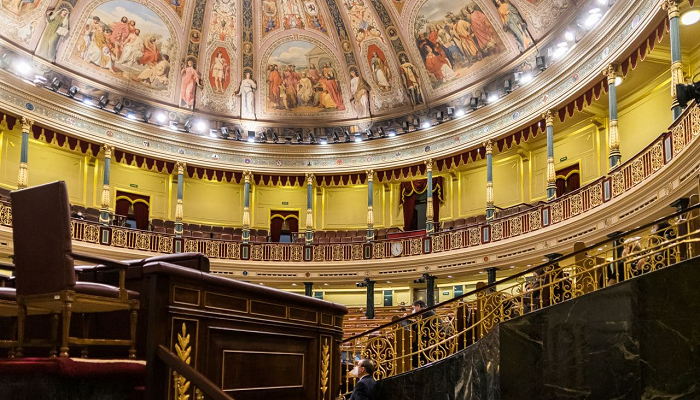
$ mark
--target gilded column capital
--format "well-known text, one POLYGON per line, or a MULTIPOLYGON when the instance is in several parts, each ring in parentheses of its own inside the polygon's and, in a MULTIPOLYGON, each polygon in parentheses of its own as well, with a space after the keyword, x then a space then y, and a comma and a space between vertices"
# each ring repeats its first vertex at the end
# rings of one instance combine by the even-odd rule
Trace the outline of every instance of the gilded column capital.
POLYGON ((602 73, 607 79, 609 84, 614 84, 615 80, 619 75, 618 76, 620 69, 620 65, 618 64, 611 63, 603 69, 602 73))
POLYGON ((313 173, 306 173, 306 179, 307 185, 313 185, 313 182, 315 177, 313 173))
POLYGON ((662 0, 661 7, 664 10, 666 10, 670 19, 675 18, 680 16, 680 12, 679 8, 680 2, 681 4, 683 0, 662 0))
POLYGON ((253 174, 251 171, 247 170, 246 170, 242 172, 242 174, 244 179, 244 183, 251 183, 252 178, 253 174))
POLYGON ((34 122, 33 120, 26 117, 22 117, 21 121, 22 125, 22 132, 31 132, 34 122))
POLYGON ((546 111, 546 112, 542 114, 542 118, 545 119, 547 128, 548 127, 553 126, 554 120, 554 116, 556 112, 556 110, 551 109, 546 111))
POLYGON ((484 145, 486 152, 487 155, 492 154, 493 149, 493 145, 491 140, 487 140, 489 141, 484 142, 483 146, 484 145))
POLYGON ((186 163, 182 161, 177 161, 176 164, 177 173, 178 175, 183 174, 186 166, 186 163))
POLYGON ((367 178, 367 182, 372 182, 374 178, 374 170, 369 170, 367 171, 366 172, 367 178))
POLYGON ((433 164, 433 159, 429 159, 424 162, 426 166, 426 173, 428 172, 432 172, 433 164))
POLYGON ((103 144, 102 148, 104 152, 104 158, 106 159, 110 159, 112 156, 112 152, 114 151, 115 147, 107 144, 103 144))

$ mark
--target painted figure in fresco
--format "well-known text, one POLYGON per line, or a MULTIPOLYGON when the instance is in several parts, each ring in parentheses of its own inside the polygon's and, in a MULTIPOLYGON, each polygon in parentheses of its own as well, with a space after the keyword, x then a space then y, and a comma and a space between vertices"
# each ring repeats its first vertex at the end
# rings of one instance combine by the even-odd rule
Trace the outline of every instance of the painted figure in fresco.
POLYGON ((470 64, 472 64, 482 60, 484 56, 481 48, 479 47, 470 22, 466 17, 462 15, 456 17, 453 15, 449 15, 450 19, 454 27, 455 37, 460 45, 462 52, 467 58, 470 64))
POLYGON ((308 76, 312 83, 312 84, 316 85, 318 81, 319 81, 321 77, 315 65, 312 63, 309 67, 308 76))
POLYGON ((408 92, 409 97, 414 105, 418 105, 423 103, 422 95, 420 87, 420 83, 416 69, 414 65, 408 61, 408 59, 404 54, 400 58, 401 64, 402 80, 408 92))
POLYGON ((300 77, 296 71, 296 67, 293 65, 286 66, 283 76, 284 82, 283 81, 286 97, 287 95, 285 108, 293 108, 297 106, 297 85, 299 81, 300 77))
POLYGON ((112 31, 113 32, 109 35, 109 39, 113 46, 113 51, 117 60, 121 55, 122 48, 125 42, 128 38, 131 32, 131 26, 128 19, 126 16, 123 16, 120 21, 114 22, 111 27, 112 31))
POLYGON ((138 61, 139 64, 144 65, 151 64, 157 62, 159 58, 159 52, 155 37, 151 37, 146 44, 144 49, 143 54, 138 61))
POLYGON ((223 83, 226 79, 228 75, 229 66, 221 51, 218 51, 213 61, 212 60, 211 71, 212 76, 215 82, 214 93, 223 93, 224 91, 223 83))
POLYGON ((102 68, 107 69, 114 73, 117 73, 113 68, 113 60, 107 36, 104 31, 104 27, 102 24, 98 24, 92 27, 92 38, 85 55, 85 60, 102 68))
POLYGON ((285 29, 302 28, 304 27, 304 25, 300 15, 299 8, 296 0, 282 0, 283 25, 285 29))
POLYGON ((59 11, 49 10, 46 15, 46 21, 47 23, 36 51, 37 55, 55 63, 58 47, 61 41, 66 38, 69 32, 69 11, 65 8, 61 8, 59 11))
POLYGON ((391 86, 390 81, 391 77, 391 73, 385 60, 385 59, 379 57, 378 53, 374 51, 371 58, 371 66, 375 82, 381 90, 391 90, 391 86))
POLYGON ((431 47, 427 47, 427 51, 425 63, 428 70, 437 80, 442 81, 447 81, 458 77, 458 73, 457 75, 450 66, 446 59, 434 53, 431 47))
POLYGON ((485 53, 484 56, 489 55, 495 48, 495 42, 494 37, 495 33, 486 15, 482 11, 478 5, 470 5, 464 8, 463 8, 461 12, 464 17, 469 19, 471 23, 471 27, 480 49, 485 53))
POLYGON ((196 87, 201 85, 199 73, 195 70, 193 59, 188 59, 186 65, 182 70, 181 74, 182 76, 180 100, 181 100, 181 105, 191 108, 194 106, 196 91, 196 87))
POLYGON ((523 51, 532 44, 532 40, 527 30, 527 26, 516 8, 506 0, 494 0, 494 4, 496 5, 497 9, 505 30, 514 36, 521 52, 523 51))
POLYGON ((362 118, 368 116, 369 112, 369 96, 370 88, 366 81, 360 76, 356 68, 351 68, 350 71, 351 78, 350 83, 350 87, 352 96, 351 100, 357 113, 358 117, 362 118))
POLYGON ((212 10, 212 15, 210 19, 210 32, 208 42, 210 43, 215 39, 222 41, 226 41, 234 37, 235 29, 236 12, 233 0, 215 0, 212 10))
POLYGON ((264 33, 268 33, 278 28, 277 9, 277 5, 275 0, 262 0, 263 20, 263 25, 264 33))
POLYGON ((6 9, 20 16, 25 10, 31 10, 36 8, 39 4, 41 0, 3 0, 0 5, 4 5, 6 9))
POLYGON ((268 65, 268 98, 273 107, 278 108, 280 107, 280 87, 283 81, 276 64, 268 65))
MULTIPOLYGON (((330 63, 325 63, 320 81, 320 82, 332 99, 336 106, 337 110, 344 110, 345 108, 337 79, 335 70, 331 67, 330 63)), ((324 108, 330 108, 329 106, 324 108)))
POLYGON ((121 56, 118 61, 119 63, 129 67, 133 67, 144 54, 145 46, 144 42, 140 34, 140 29, 135 29, 129 36, 125 42, 124 45, 121 56))
POLYGON ((157 62, 149 64, 138 76, 136 80, 154 87, 166 87, 169 81, 168 77, 170 69, 170 60, 168 54, 160 54, 157 62))
POLYGON ((297 92, 297 100, 299 105, 303 107, 306 106, 314 106, 314 84, 308 76, 307 72, 303 71, 300 78, 296 88, 297 92))
POLYGON ((246 72, 242 81, 241 81, 239 89, 236 94, 237 96, 241 96, 241 116, 244 118, 255 118, 254 100, 255 92, 257 85, 255 81, 251 79, 251 75, 250 72, 246 72))

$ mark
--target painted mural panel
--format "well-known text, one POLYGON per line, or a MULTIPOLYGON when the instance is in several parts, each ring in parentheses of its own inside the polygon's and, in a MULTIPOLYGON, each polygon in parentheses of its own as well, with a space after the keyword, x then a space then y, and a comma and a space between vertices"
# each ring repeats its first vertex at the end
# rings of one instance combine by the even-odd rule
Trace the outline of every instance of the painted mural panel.
POLYGON ((562 18, 567 11, 573 11, 572 3, 576 5, 576 0, 510 0, 511 4, 516 7, 522 16, 526 23, 528 32, 536 39, 538 39, 545 35, 549 30, 556 26, 558 21, 562 18))
POLYGON ((287 113, 309 115, 347 113, 348 107, 346 98, 348 92, 335 56, 319 42, 311 38, 292 37, 268 49, 263 59, 261 75, 263 82, 262 88, 258 93, 258 98, 267 113, 275 114, 280 112, 287 113))
POLYGON ((171 8, 177 14, 179 18, 182 18, 184 14, 187 1, 188 0, 164 0, 168 2, 167 3, 171 8))
POLYGON ((236 8, 235 0, 215 0, 211 11, 208 43, 211 43, 215 41, 224 42, 229 42, 234 43, 236 40, 237 9, 236 8))
POLYGON ((534 43, 525 28, 525 24, 516 9, 508 1, 494 0, 473 0, 469 1, 437 0, 428 0, 421 3, 416 3, 412 12, 411 25, 416 46, 410 49, 419 56, 423 63, 419 68, 425 82, 429 82, 430 92, 434 95, 443 94, 462 87, 470 81, 483 77, 496 68, 499 64, 515 57, 534 43))
POLYGON ((46 15, 49 2, 48 0, 0 0, 0 22, 3 26, 1 34, 10 39, 15 39, 22 45, 28 45, 36 32, 42 21, 42 15, 46 15))
MULTIPOLYGON (((86 9, 79 18, 63 57, 63 61, 74 65, 94 76, 102 77, 106 82, 121 85, 129 85, 130 89, 162 97, 172 95, 175 80, 171 63, 178 61, 178 46, 172 27, 166 24, 164 16, 157 10, 151 9, 147 5, 133 1, 116 0, 104 2, 93 8, 86 9)), ((62 27, 54 28, 49 24, 45 30, 37 50, 37 55, 49 58, 45 48, 54 51, 51 47, 56 34, 60 34, 62 27), (46 39, 48 44, 44 46, 46 39)), ((58 24, 58 16, 52 23, 58 24)))
POLYGON ((316 0, 260 0, 262 37, 264 38, 271 33, 278 30, 301 29, 305 29, 314 31, 328 35, 328 30, 326 20, 322 9, 319 5, 316 0))

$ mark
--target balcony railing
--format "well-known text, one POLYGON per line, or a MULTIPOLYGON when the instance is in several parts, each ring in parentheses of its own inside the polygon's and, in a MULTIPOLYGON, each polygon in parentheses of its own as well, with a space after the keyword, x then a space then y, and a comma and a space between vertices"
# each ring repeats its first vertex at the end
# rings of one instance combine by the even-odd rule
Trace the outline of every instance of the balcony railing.
POLYGON ((344 340, 340 346, 345 373, 344 384, 346 392, 350 392, 355 382, 348 372, 353 368, 354 361, 365 358, 374 360, 377 364, 376 379, 387 378, 441 360, 475 343, 500 323, 616 284, 696 256, 700 250, 700 204, 563 257, 557 258, 546 263, 443 303, 344 340))
MULTIPOLYGON (((517 214, 457 230, 439 232, 427 237, 417 237, 359 243, 325 244, 316 244, 308 246, 301 244, 257 243, 244 244, 240 242, 197 238, 178 238, 173 235, 120 227, 102 226, 96 223, 80 220, 72 220, 73 240, 127 249, 163 253, 190 251, 200 252, 213 259, 263 261, 306 262, 357 261, 363 260, 400 258, 449 251, 482 245, 507 239, 555 225, 589 212, 641 185, 695 142, 700 134, 700 106, 693 104, 676 122, 670 131, 662 134, 638 154, 608 174, 574 192, 517 214)), ((12 215, 10 205, 0 203, 0 225, 12 226, 12 215)))

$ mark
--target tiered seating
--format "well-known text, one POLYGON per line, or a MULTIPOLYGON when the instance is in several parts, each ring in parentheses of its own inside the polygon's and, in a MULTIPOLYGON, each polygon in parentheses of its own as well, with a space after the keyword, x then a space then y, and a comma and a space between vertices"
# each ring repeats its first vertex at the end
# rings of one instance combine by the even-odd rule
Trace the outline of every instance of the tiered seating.
POLYGON ((375 319, 367 319, 365 315, 366 307, 348 307, 348 313, 344 319, 343 326, 344 337, 350 337, 391 322, 396 317, 401 317, 406 313, 411 314, 411 306, 394 306, 390 307, 375 307, 375 319))

